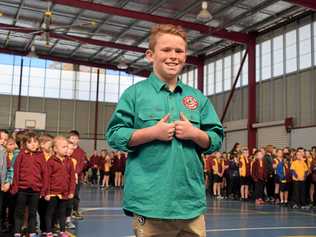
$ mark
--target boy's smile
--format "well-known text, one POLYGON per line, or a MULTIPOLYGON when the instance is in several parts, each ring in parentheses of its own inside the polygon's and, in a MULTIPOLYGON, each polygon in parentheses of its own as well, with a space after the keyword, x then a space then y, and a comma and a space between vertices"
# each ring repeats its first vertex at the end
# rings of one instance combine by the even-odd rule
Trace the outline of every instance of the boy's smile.
POLYGON ((186 57, 186 43, 180 36, 169 34, 161 34, 157 40, 157 42, 155 46, 154 51, 148 50, 146 54, 148 61, 153 64, 153 68, 155 73, 161 80, 168 81, 176 80, 178 75, 180 74, 183 67, 185 63, 186 57))

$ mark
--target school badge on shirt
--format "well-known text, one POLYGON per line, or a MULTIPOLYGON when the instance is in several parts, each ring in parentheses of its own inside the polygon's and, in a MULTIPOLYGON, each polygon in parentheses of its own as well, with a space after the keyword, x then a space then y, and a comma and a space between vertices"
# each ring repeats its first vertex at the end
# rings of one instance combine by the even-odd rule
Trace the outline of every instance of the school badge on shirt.
POLYGON ((187 96, 185 97, 184 97, 182 101, 185 106, 186 107, 191 110, 195 110, 198 106, 199 105, 196 99, 192 96, 187 96))

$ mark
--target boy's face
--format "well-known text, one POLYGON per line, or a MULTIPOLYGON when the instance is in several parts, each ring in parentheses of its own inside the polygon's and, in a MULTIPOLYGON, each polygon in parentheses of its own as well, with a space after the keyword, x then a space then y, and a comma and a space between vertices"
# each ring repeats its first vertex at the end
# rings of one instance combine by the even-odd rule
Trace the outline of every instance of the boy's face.
POLYGON ((79 137, 74 135, 73 135, 69 137, 69 141, 73 143, 74 146, 77 146, 79 143, 79 137))
POLYGON ((16 147, 16 144, 14 140, 10 139, 11 140, 8 140, 6 147, 8 152, 13 152, 16 147))
POLYGON ((48 141, 44 142, 40 144, 41 148, 44 152, 48 153, 52 151, 52 141, 48 141))
POLYGON ((61 157, 65 157, 67 155, 68 149, 68 143, 66 139, 62 140, 60 140, 56 141, 54 148, 54 152, 59 156, 61 157))
POLYGON ((70 143, 68 143, 68 147, 67 156, 71 157, 73 153, 74 149, 74 145, 70 143))
POLYGON ((39 145, 39 143, 37 139, 31 138, 30 140, 26 142, 26 149, 30 151, 30 152, 34 152, 38 149, 39 145))
POLYGON ((176 79, 181 72, 186 60, 186 42, 180 36, 169 34, 162 33, 157 35, 157 40, 153 51, 149 49, 146 53, 146 57, 149 62, 153 64, 153 68, 155 73, 161 80, 168 81, 176 79))
POLYGON ((8 138, 8 134, 4 132, 0 132, 0 145, 4 145, 5 146, 7 142, 8 138))
POLYGON ((256 156, 259 160, 262 160, 264 156, 262 152, 258 152, 256 156))

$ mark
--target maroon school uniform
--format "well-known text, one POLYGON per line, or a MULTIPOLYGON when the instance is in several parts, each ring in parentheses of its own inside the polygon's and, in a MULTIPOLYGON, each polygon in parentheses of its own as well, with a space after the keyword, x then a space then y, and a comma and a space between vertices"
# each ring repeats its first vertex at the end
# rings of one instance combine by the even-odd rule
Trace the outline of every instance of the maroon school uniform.
POLYGON ((266 167, 265 162, 266 161, 262 160, 262 166, 260 166, 260 161, 256 159, 253 164, 252 167, 252 177, 255 182, 261 181, 265 181, 267 180, 266 167))
POLYGON ((45 158, 43 153, 41 151, 32 153, 26 150, 22 150, 17 157, 14 166, 14 174, 12 187, 11 191, 13 195, 20 190, 31 189, 35 192, 39 192, 41 196, 44 196, 47 186, 47 166, 45 158))
POLYGON ((75 171, 71 159, 67 158, 66 157, 63 161, 56 157, 57 156, 53 156, 48 160, 47 164, 48 174, 48 183, 46 195, 61 195, 62 199, 68 199, 68 195, 70 194, 74 194, 75 192, 75 171))
POLYGON ((100 157, 99 161, 98 162, 98 169, 101 171, 105 171, 105 164, 106 160, 105 157, 100 157))
POLYGON ((122 156, 121 155, 119 159, 117 156, 115 156, 113 164, 113 170, 116 172, 123 172, 124 168, 124 157, 122 156))
POLYGON ((86 159, 87 161, 86 154, 83 149, 82 149, 78 146, 74 151, 72 157, 73 158, 77 161, 76 170, 77 175, 78 173, 78 177, 82 177, 82 173, 86 165, 86 159))
POLYGON ((90 158, 90 167, 93 168, 97 168, 98 166, 99 158, 100 160, 99 156, 92 155, 90 158))

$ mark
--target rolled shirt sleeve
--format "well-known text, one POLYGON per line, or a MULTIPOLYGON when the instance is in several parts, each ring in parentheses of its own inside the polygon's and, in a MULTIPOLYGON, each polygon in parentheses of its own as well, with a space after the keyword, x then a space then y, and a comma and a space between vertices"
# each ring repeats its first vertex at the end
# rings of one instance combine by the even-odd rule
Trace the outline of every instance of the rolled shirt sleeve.
POLYGON ((135 105, 133 87, 130 87, 125 91, 121 97, 111 118, 107 130, 106 135, 106 139, 109 145, 113 148, 122 151, 129 152, 133 152, 133 148, 129 147, 129 142, 135 130, 134 126, 135 112, 135 105))
POLYGON ((213 106, 210 101, 206 98, 204 105, 201 109, 200 116, 201 114, 200 120, 201 118, 200 124, 201 122, 201 130, 205 131, 208 135, 209 137, 210 143, 209 147, 201 151, 204 153, 209 154, 210 154, 220 149, 221 147, 224 136, 224 131, 221 123, 213 106))

